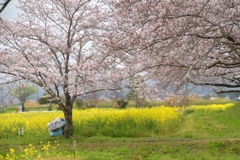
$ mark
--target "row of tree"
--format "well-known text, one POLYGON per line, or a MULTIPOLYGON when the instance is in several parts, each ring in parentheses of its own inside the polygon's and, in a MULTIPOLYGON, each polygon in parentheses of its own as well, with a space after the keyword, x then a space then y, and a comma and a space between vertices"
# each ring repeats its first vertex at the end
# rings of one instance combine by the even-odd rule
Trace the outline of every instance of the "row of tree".
MULTIPOLYGON (((126 108, 128 101, 132 100, 134 101, 136 105, 135 106, 136 108, 145 107, 148 105, 146 98, 140 98, 138 94, 132 88, 129 93, 124 96, 123 97, 123 93, 114 92, 110 92, 111 96, 109 100, 107 97, 102 97, 105 96, 110 93, 102 93, 96 92, 80 97, 79 97, 75 100, 75 104, 77 107, 79 109, 83 107, 92 108, 97 108, 100 101, 103 100, 112 101, 112 107, 114 107, 114 103, 118 104, 117 105, 117 108, 126 108), (119 93, 117 97, 115 93, 119 93)), ((16 98, 18 99, 21 106, 21 111, 26 111, 25 109, 25 105, 26 101, 31 99, 34 94, 36 94, 37 90, 36 86, 35 86, 31 84, 20 84, 22 85, 17 85, 10 90, 8 96, 12 96, 12 98, 16 98)), ((37 100, 40 105, 47 105, 49 111, 52 111, 52 107, 57 104, 57 101, 52 98, 50 94, 46 93, 45 93, 37 100)), ((62 101, 65 101, 63 96, 60 97, 62 101)), ((61 111, 61 108, 57 108, 60 109, 61 111)))

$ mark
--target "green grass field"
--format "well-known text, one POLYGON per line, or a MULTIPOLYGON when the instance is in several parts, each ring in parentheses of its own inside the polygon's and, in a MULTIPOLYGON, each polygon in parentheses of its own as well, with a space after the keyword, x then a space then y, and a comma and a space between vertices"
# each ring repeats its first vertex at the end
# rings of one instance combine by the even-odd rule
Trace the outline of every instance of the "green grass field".
MULTIPOLYGON (((10 159, 20 152, 24 155, 36 154, 33 158, 28 159, 69 159, 92 160, 164 160, 236 160, 240 159, 240 103, 235 101, 235 105, 224 111, 222 110, 213 111, 199 110, 185 112, 180 121, 175 125, 161 132, 157 135, 145 137, 133 137, 129 138, 125 137, 112 138, 114 137, 97 136, 87 137, 75 135, 70 139, 66 139, 62 136, 52 137, 45 135, 33 137, 19 136, 7 139, 0 139, 0 155, 5 159, 10 159), (47 149, 46 155, 38 158, 36 153, 46 151, 47 149), (74 159, 73 144, 74 139, 77 142, 75 155, 74 159), (14 150, 10 150, 12 147, 14 150)), ((8 108, 5 112, 15 111, 13 108, 8 108)), ((27 159, 23 156, 17 159, 27 159)), ((33 110, 37 108, 30 107, 33 110)), ((203 102, 199 104, 204 104, 203 102)))

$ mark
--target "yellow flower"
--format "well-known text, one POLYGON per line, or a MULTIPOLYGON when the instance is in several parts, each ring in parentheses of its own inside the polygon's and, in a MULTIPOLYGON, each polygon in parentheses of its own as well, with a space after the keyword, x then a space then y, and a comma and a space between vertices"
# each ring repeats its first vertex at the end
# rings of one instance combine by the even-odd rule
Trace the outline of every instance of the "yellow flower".
POLYGON ((10 153, 11 155, 15 154, 15 152, 14 148, 10 148, 9 151, 10 149, 10 153))

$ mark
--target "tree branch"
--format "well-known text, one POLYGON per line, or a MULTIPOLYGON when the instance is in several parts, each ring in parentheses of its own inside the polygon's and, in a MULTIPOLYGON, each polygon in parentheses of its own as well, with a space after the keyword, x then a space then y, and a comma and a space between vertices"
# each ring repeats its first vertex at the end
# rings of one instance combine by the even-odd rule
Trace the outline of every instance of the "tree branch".
POLYGON ((11 0, 6 0, 4 3, 0 4, 1 5, 2 5, 1 9, 0 10, 0 14, 2 12, 11 0))

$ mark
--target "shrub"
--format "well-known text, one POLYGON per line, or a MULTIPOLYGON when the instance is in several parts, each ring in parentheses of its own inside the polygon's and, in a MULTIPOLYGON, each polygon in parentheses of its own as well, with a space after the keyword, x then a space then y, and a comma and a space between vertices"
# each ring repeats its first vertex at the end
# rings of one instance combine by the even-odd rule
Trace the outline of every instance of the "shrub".
POLYGON ((118 101, 117 99, 117 103, 119 107, 123 109, 124 107, 125 109, 128 104, 128 101, 127 101, 123 99, 119 99, 118 101))
POLYGON ((42 105, 45 104, 47 104, 50 98, 50 96, 43 96, 38 99, 38 103, 42 105))
POLYGON ((41 105, 46 104, 47 106, 49 111, 52 111, 52 105, 55 104, 55 101, 53 101, 50 95, 45 94, 41 97, 40 97, 38 101, 40 105, 41 103, 41 105))
MULTIPOLYGON (((49 111, 52 111, 52 108, 54 104, 57 104, 56 100, 52 99, 51 95, 47 94, 44 94, 43 96, 38 99, 38 103, 42 105, 44 104, 47 105, 49 111)), ((57 109, 58 110, 62 110, 62 108, 58 106, 57 109)), ((64 97, 61 96, 60 99, 64 101, 64 97)))

